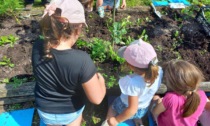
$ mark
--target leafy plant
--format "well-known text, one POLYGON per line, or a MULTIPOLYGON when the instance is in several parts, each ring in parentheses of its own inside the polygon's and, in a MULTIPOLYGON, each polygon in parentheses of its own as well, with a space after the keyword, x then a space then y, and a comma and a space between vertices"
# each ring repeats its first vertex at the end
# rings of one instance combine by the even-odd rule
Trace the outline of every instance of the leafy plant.
POLYGON ((9 82, 9 84, 13 84, 14 89, 15 88, 20 87, 23 83, 27 82, 28 79, 26 78, 22 78, 22 79, 15 77, 13 79, 12 77, 12 82, 9 82))
POLYGON ((1 36, 0 39, 0 46, 2 46, 6 44, 10 44, 11 47, 13 47, 16 41, 20 39, 19 38, 14 36, 15 35, 11 35, 7 36, 1 36))
POLYGON ((10 105, 8 108, 8 112, 9 111, 20 109, 21 109, 21 105, 17 103, 17 104, 10 105))
POLYGON ((12 62, 11 64, 10 58, 7 58, 7 56, 3 56, 2 60, 0 62, 0 66, 8 66, 12 68, 15 66, 12 62))
POLYGON ((17 8, 22 8, 23 6, 23 1, 19 0, 0 0, 0 4, 1 2, 0 7, 0 15, 6 15, 15 17, 16 21, 20 22, 19 21, 16 14, 17 14, 17 10, 18 12, 17 8))
POLYGON ((136 23, 137 26, 140 26, 143 21, 143 18, 137 18, 136 23))
POLYGON ((118 22, 114 22, 111 26, 109 25, 108 24, 108 28, 111 33, 111 36, 113 41, 113 45, 114 47, 114 43, 119 44, 121 43, 124 36, 127 32, 127 26, 132 23, 130 22, 129 18, 130 20, 130 16, 126 17, 128 18, 123 18, 122 20, 118 22))
POLYGON ((101 120, 102 119, 97 117, 93 116, 92 115, 92 120, 94 124, 96 124, 100 122, 101 120))
POLYGON ((109 46, 109 55, 113 61, 117 61, 121 64, 123 64, 125 61, 126 60, 120 57, 119 56, 113 49, 112 46, 109 46))
POLYGON ((85 40, 78 39, 76 43, 77 47, 80 48, 84 48, 82 47, 86 48, 90 48, 92 44, 89 42, 83 41, 85 40))
POLYGON ((144 41, 148 41, 148 35, 146 34, 146 30, 144 29, 139 37, 140 39, 141 37, 144 41))
POLYGON ((2 80, 0 80, 0 84, 10 83, 9 82, 9 78, 5 78, 2 80))
POLYGON ((117 85, 117 81, 115 77, 115 76, 112 75, 111 77, 110 75, 107 83, 107 87, 110 88, 114 86, 115 85, 117 85))
POLYGON ((119 84, 117 82, 117 78, 116 80, 115 76, 112 75, 108 76, 108 75, 104 73, 101 75, 103 75, 106 81, 106 84, 107 88, 110 88, 115 87, 113 86, 119 84))
POLYGON ((92 42, 91 41, 90 50, 91 58, 97 61, 102 62, 106 60, 108 51, 109 51, 109 48, 110 42, 97 38, 94 38, 92 42))
POLYGON ((174 41, 173 41, 172 45, 173 49, 175 49, 181 45, 183 43, 180 32, 177 30, 173 31, 173 32, 172 36, 174 41))

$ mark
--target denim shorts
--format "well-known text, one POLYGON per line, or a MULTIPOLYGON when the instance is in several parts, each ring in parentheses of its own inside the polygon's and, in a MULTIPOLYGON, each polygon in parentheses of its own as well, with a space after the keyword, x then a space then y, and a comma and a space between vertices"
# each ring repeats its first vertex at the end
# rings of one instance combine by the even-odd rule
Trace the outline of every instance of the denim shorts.
MULTIPOLYGON (((113 7, 114 3, 114 0, 104 0, 103 3, 102 7, 103 6, 108 6, 113 7)), ((120 0, 116 0, 115 7, 116 8, 118 8, 120 5, 120 0)))
MULTIPOLYGON (((112 105, 112 109, 116 111, 117 113, 117 115, 123 112, 127 107, 122 101, 120 97, 117 97, 114 101, 112 105)), ((148 109, 148 106, 147 108, 139 109, 138 110, 135 114, 135 115, 130 118, 131 119, 140 119, 147 113, 148 109)))
POLYGON ((79 117, 82 113, 85 107, 84 105, 81 109, 75 112, 67 114, 54 114, 46 113, 38 109, 37 108, 38 112, 38 113, 40 117, 45 124, 52 125, 65 125, 69 124, 79 117))

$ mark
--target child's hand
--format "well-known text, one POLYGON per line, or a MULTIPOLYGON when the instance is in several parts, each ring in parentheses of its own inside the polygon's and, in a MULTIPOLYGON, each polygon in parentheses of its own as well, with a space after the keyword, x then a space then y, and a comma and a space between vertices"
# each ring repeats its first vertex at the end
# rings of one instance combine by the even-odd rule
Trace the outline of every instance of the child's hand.
POLYGON ((111 118, 107 120, 107 121, 109 125, 110 126, 117 126, 118 122, 115 117, 111 117, 111 118))
POLYGON ((123 9, 127 8, 126 7, 126 3, 125 0, 123 0, 122 4, 120 8, 123 9))

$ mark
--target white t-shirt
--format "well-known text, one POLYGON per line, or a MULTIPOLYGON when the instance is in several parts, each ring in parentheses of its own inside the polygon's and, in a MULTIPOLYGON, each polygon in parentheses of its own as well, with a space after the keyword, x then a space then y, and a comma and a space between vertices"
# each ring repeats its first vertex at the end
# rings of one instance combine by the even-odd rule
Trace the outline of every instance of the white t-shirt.
POLYGON ((119 85, 122 93, 121 93, 120 97, 123 103, 127 105, 128 107, 128 96, 138 96, 139 103, 138 106, 139 109, 147 108, 149 105, 154 95, 160 86, 161 84, 163 73, 162 69, 163 68, 159 67, 159 71, 158 72, 159 74, 154 83, 150 86, 147 86, 151 84, 145 82, 143 77, 139 75, 136 74, 128 75, 124 77, 119 80, 119 85))

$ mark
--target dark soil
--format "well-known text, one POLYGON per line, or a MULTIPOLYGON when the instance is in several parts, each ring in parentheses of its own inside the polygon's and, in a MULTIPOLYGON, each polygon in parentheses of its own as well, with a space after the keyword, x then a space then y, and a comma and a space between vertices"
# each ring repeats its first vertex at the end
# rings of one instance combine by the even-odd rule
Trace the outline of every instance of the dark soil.
MULTIPOLYGON (((210 81, 210 37, 206 36, 204 31, 200 25, 196 22, 195 18, 181 13, 179 10, 175 10, 164 8, 161 11, 165 12, 161 19, 157 18, 151 10, 147 7, 139 7, 137 8, 128 9, 125 11, 119 11, 116 16, 116 21, 120 21, 122 18, 126 18, 127 16, 131 16, 130 20, 134 25, 129 26, 126 36, 130 36, 135 39, 138 39, 138 37, 142 32, 145 29, 148 36, 149 42, 153 45, 156 50, 161 65, 163 62, 178 58, 189 61, 199 67, 203 72, 207 81, 210 81), (141 25, 135 25, 138 18, 144 19, 141 25), (180 35, 175 36, 177 30, 180 35)), ((8 45, 0 46, 0 62, 2 57, 6 56, 11 59, 11 62, 15 64, 15 68, 11 68, 7 66, 0 66, 0 82, 5 78, 11 78, 18 75, 32 75, 31 58, 31 47, 35 40, 39 37, 40 33, 38 22, 41 16, 41 13, 35 16, 35 15, 20 21, 22 23, 18 24, 13 18, 5 17, 0 17, 0 36, 9 35, 11 34, 20 38, 13 48, 8 45)), ((108 15, 112 15, 109 12, 104 19, 99 18, 96 12, 93 12, 86 14, 87 22, 89 31, 84 30, 84 35, 80 38, 89 42, 91 38, 96 37, 106 40, 111 40, 110 33, 107 26, 108 15)), ((85 121, 87 122, 87 126, 96 125, 91 121, 95 117, 100 120, 105 118, 107 107, 107 101, 103 101, 103 104, 99 106, 90 105, 85 112, 85 121)), ((103 68, 108 68, 103 71, 110 75, 113 74, 113 62, 107 62, 105 63, 97 63, 97 65, 103 68)), ((31 13, 29 12, 23 12, 26 13, 31 13)), ((34 10, 36 12, 38 11, 34 10)))

